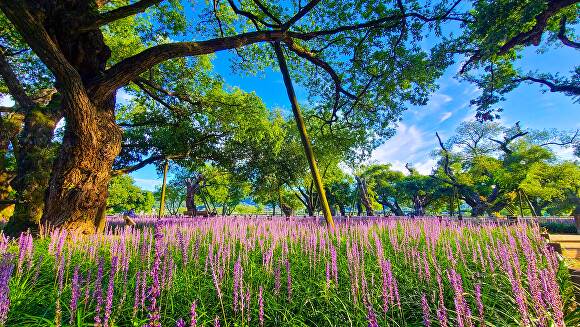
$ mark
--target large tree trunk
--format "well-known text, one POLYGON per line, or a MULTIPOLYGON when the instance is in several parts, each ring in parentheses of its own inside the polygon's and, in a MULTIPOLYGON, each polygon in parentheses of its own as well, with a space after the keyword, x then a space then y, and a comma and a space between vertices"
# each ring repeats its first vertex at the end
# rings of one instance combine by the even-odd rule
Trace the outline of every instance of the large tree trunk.
POLYGON ((404 213, 401 208, 397 201, 395 201, 392 203, 386 201, 384 202, 380 202, 382 205, 387 206, 392 213, 396 216, 404 216, 404 213))
POLYGON ((21 128, 23 118, 21 114, 17 114, 8 114, 4 116, 0 116, 0 218, 3 218, 2 214, 9 214, 4 211, 14 205, 11 201, 15 200, 11 196, 13 190, 12 186, 12 182, 17 175, 12 166, 11 160, 9 157, 11 143, 15 143, 16 138, 21 128))
POLYGON ((70 1, 31 1, 1 2, 2 10, 16 27, 26 41, 54 74, 57 82, 55 85, 62 97, 60 109, 66 119, 66 127, 62 146, 53 167, 45 202, 45 208, 40 224, 69 229, 74 232, 94 233, 97 225, 102 219, 102 209, 106 202, 112 164, 121 147, 121 130, 115 123, 114 107, 115 103, 115 94, 111 92, 98 92, 99 87, 113 89, 113 86, 100 85, 98 81, 103 75, 110 53, 98 24, 90 24, 99 14, 95 1, 68 0, 70 1))
POLYGON ((108 186, 111 176, 112 163, 120 151, 121 145, 122 132, 115 122, 114 111, 114 98, 112 98, 99 108, 91 103, 84 103, 85 108, 69 107, 65 102, 64 111, 68 120, 61 150, 55 163, 50 181, 45 210, 41 223, 50 227, 60 227, 74 232, 87 233, 95 233, 101 218, 100 209, 106 202, 108 195, 108 186), (95 118, 89 120, 75 119, 78 113, 90 113, 95 118))

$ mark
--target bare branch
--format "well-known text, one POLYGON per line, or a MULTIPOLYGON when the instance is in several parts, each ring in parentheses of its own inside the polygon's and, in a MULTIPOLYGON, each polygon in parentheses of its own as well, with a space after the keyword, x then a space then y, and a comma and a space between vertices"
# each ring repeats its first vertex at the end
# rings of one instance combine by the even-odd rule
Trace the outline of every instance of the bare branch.
POLYGON ((261 11, 269 17, 275 22, 279 25, 282 25, 282 22, 275 16, 265 7, 260 0, 253 0, 253 1, 258 7, 261 11))
POLYGON ((124 122, 117 123, 118 126, 123 127, 130 128, 137 127, 152 126, 156 126, 163 125, 167 123, 167 121, 162 119, 150 119, 152 120, 147 120, 139 122, 134 123, 124 122))
POLYGON ((516 122, 514 128, 516 129, 516 133, 512 135, 508 136, 504 136, 504 140, 503 141, 495 139, 490 139, 490 140, 499 144, 502 151, 508 155, 512 154, 514 152, 508 148, 508 145, 516 139, 520 137, 522 137, 528 134, 529 134, 529 132, 521 130, 520 125, 520 121, 516 122))
POLYGON ((199 101, 195 100, 188 95, 186 94, 176 92, 172 92, 165 89, 156 84, 151 81, 144 78, 138 77, 136 81, 146 85, 167 96, 175 97, 180 100, 186 102, 190 103, 192 105, 197 106, 201 105, 201 101, 199 101))
POLYGON ((338 75, 330 65, 318 57, 313 53, 303 48, 296 44, 290 39, 285 43, 288 47, 291 50, 299 56, 309 61, 315 65, 325 70, 331 77, 335 84, 337 92, 343 93, 347 96, 352 99, 356 99, 356 95, 353 94, 345 90, 342 86, 341 78, 338 75))
POLYGON ((302 33, 289 31, 288 34, 289 36, 303 40, 310 40, 317 37, 337 34, 343 32, 359 30, 367 28, 393 28, 399 25, 401 20, 407 18, 414 18, 426 23, 431 22, 447 20, 466 22, 469 22, 463 18, 451 16, 451 12, 461 0, 458 0, 451 8, 451 9, 440 15, 429 17, 417 12, 403 13, 398 13, 361 23, 349 25, 345 25, 332 29, 309 32, 302 33))
POLYGON ((572 144, 576 141, 576 139, 579 135, 580 134, 580 130, 577 129, 575 133, 570 139, 566 141, 556 142, 547 142, 539 145, 542 146, 554 145, 559 146, 564 146, 572 144))
POLYGON ((445 173, 450 179, 453 185, 458 185, 457 180, 452 172, 450 168, 449 162, 450 160, 449 156, 449 152, 445 147, 438 133, 439 132, 436 132, 436 136, 438 140, 438 142, 443 152, 443 168, 445 173))
POLYGON ((168 109, 173 113, 177 115, 182 115, 185 113, 181 109, 171 105, 168 103, 163 99, 154 93, 149 90, 141 83, 137 81, 133 82, 145 93, 154 100, 168 109))

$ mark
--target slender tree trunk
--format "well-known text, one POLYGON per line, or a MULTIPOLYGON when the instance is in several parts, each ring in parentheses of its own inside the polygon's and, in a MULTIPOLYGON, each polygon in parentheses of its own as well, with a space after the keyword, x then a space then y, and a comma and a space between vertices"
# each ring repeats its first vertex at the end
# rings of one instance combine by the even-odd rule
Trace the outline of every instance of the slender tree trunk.
POLYGON ((314 210, 315 210, 314 206, 312 202, 312 198, 310 196, 306 201, 307 205, 306 206, 307 213, 310 217, 314 216, 314 210))
POLYGON ((369 196, 367 190, 366 181, 362 178, 358 176, 355 176, 359 190, 360 203, 364 206, 366 213, 367 216, 373 216, 374 214, 369 196))
POLYGON ((334 228, 334 223, 327 199, 323 183, 321 178, 310 142, 306 131, 306 127, 301 113, 298 104, 284 55, 279 42, 275 42, 274 47, 280 68, 282 72, 289 99, 291 103, 293 112, 299 131, 310 169, 321 203, 322 210, 327 223, 332 228, 334 228))
POLYGON ((161 191, 160 204, 158 215, 158 219, 162 218, 164 214, 165 204, 166 187, 167 183, 167 174, 169 165, 169 161, 166 159, 164 164, 163 177, 162 187, 161 191))
POLYGON ((339 211, 341 216, 344 217, 346 216, 346 212, 344 204, 340 204, 338 205, 339 207, 339 211))

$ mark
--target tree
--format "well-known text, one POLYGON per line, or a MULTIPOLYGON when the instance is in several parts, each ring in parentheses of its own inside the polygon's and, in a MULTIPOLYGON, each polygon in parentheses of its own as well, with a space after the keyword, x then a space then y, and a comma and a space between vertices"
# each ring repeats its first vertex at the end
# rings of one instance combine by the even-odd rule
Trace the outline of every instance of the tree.
POLYGON ((572 32, 579 21, 578 0, 488 0, 473 2, 468 21, 463 24, 463 34, 448 43, 452 51, 467 56, 460 70, 460 76, 473 83, 482 90, 481 95, 470 103, 477 108, 477 118, 484 120, 497 118, 502 109, 493 106, 504 100, 504 96, 523 83, 539 85, 551 92, 561 93, 576 98, 580 95, 580 66, 572 67, 570 76, 566 77, 564 72, 554 73, 526 71, 518 67, 518 60, 527 55, 523 53, 528 47, 544 45, 538 52, 545 53, 557 47, 564 47, 577 51, 580 47, 580 43, 574 41, 572 32))
MULTIPOLYGON (((61 99, 58 111, 63 113, 67 123, 61 147, 52 172, 41 222, 78 232, 92 233, 104 210, 113 162, 121 150, 122 133, 115 121, 116 92, 122 87, 137 79, 151 68, 172 58, 198 56, 229 49, 249 48, 244 56, 264 50, 258 43, 267 42, 282 42, 292 60, 303 59, 311 65, 304 70, 311 79, 308 86, 334 103, 325 107, 320 116, 330 122, 340 119, 353 124, 384 128, 389 122, 397 119, 406 101, 416 104, 425 103, 428 94, 434 87, 434 81, 449 62, 448 57, 437 55, 432 57, 420 48, 409 44, 421 38, 421 33, 426 25, 437 28, 443 21, 466 21, 465 15, 454 12, 459 1, 450 6, 435 4, 429 7, 415 3, 403 5, 401 1, 389 8, 383 3, 335 1, 319 5, 320 1, 314 0, 302 7, 300 2, 287 6, 228 1, 227 6, 219 0, 203 9, 215 18, 208 24, 199 24, 215 38, 202 41, 166 42, 172 36, 183 34, 189 22, 177 1, 162 5, 163 0, 143 0, 132 3, 101 1, 20 1, 2 0, 0 8, 30 47, 54 76, 61 99), (136 53, 112 53, 102 30, 113 31, 117 22, 147 10, 154 11, 160 18, 158 31, 167 37, 146 34, 136 53), (342 54, 347 49, 354 49, 353 61, 345 61, 342 54)), ((262 67, 262 63, 251 63, 256 67, 262 67)), ((269 64, 269 54, 263 62, 269 64)))
POLYGON ((206 180, 205 186, 200 190, 200 197, 204 203, 207 209, 217 213, 217 209, 221 208, 221 215, 230 215, 241 201, 248 197, 250 190, 250 184, 241 177, 214 166, 207 165, 200 170, 206 180))
MULTIPOLYGON (((444 144, 438 134, 436 134, 441 150, 439 164, 433 175, 433 178, 450 186, 457 191, 459 197, 471 207, 473 216, 498 212, 515 202, 517 198, 521 198, 522 183, 527 179, 535 175, 527 175, 539 166, 547 167, 557 159, 549 146, 558 146, 563 147, 574 146, 577 141, 578 131, 574 132, 536 131, 522 129, 519 122, 510 128, 502 129, 491 128, 485 126, 493 123, 483 123, 482 130, 488 131, 485 142, 492 142, 496 146, 483 153, 473 155, 474 143, 465 142, 444 144)), ((472 129, 463 124, 456 130, 458 136, 451 139, 467 139, 464 133, 469 133, 472 129)))
POLYGON ((397 186, 397 185, 404 177, 402 172, 392 170, 389 164, 384 164, 382 165, 371 165, 364 170, 363 174, 369 182, 369 187, 376 201, 384 207, 387 207, 395 216, 404 216, 400 201, 403 196, 397 186))
POLYGON ((521 183, 520 188, 524 193, 526 202, 533 210, 530 214, 540 215, 544 212, 548 212, 552 215, 568 215, 576 211, 580 202, 580 168, 577 163, 567 161, 555 164, 550 164, 542 162, 534 163, 528 171, 525 178, 521 183))
POLYGON ((441 182, 432 178, 429 176, 421 175, 413 168, 408 163, 406 167, 409 171, 409 175, 401 179, 396 186, 399 190, 399 193, 405 194, 409 199, 413 206, 413 214, 417 216, 424 216, 428 207, 439 197, 441 197, 444 191, 441 187, 441 182))
POLYGON ((348 207, 355 201, 356 192, 352 185, 354 181, 351 176, 345 173, 342 169, 337 168, 330 177, 325 180, 325 184, 327 188, 327 193, 329 197, 329 201, 334 211, 337 207, 340 215, 341 216, 346 216, 348 207))
MULTIPOLYGON (((177 215, 182 207, 186 199, 186 191, 182 183, 182 180, 177 180, 173 179, 175 180, 170 181, 166 187, 165 198, 165 208, 170 215, 177 215)), ((161 197, 161 190, 159 187, 154 193, 155 200, 160 203, 161 197)))
POLYGON ((127 175, 123 175, 112 178, 108 189, 109 191, 109 196, 107 202, 107 213, 121 213, 133 209, 137 212, 151 213, 155 200, 153 195, 151 192, 143 190, 134 184, 133 178, 127 175))
POLYGON ((4 15, 0 13, 0 26, 3 32, 0 38, 0 97, 14 100, 13 107, 1 107, 0 115, 0 211, 8 205, 16 204, 15 209, 5 229, 6 234, 17 236, 22 231, 30 228, 34 232, 38 231, 37 226, 41 218, 44 202, 44 195, 49 179, 52 163, 57 147, 53 139, 54 130, 62 115, 59 109, 60 98, 52 84, 53 80, 45 67, 34 53, 27 51, 25 43, 4 15))

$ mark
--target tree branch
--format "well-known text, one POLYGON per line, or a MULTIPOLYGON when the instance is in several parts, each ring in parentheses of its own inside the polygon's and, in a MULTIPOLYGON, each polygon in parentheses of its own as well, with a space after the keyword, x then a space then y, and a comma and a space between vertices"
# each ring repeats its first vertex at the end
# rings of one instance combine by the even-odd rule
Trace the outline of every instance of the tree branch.
MULTIPOLYGON (((562 9, 578 2, 578 0, 550 0, 547 7, 535 17, 535 23, 533 27, 525 32, 521 32, 506 41, 497 51, 496 55, 500 56, 506 54, 512 49, 519 45, 527 45, 532 44, 536 46, 540 44, 542 35, 547 27, 548 20, 562 9)), ((464 74, 472 64, 485 58, 479 49, 467 60, 460 70, 460 74, 464 74)), ((561 26, 560 33, 562 29, 562 24, 561 26)))
POLYGON ((548 20, 562 9, 578 2, 578 0, 550 0, 545 10, 538 14, 535 18, 535 25, 529 30, 525 32, 521 32, 506 42, 498 51, 498 55, 503 55, 513 48, 518 45, 523 45, 532 44, 536 46, 540 43, 542 34, 547 26, 548 20))
POLYGON ((179 108, 177 108, 168 103, 163 99, 155 94, 149 90, 141 83, 137 81, 133 81, 141 90, 154 100, 168 109, 173 113, 179 116, 180 116, 184 115, 184 111, 179 108))
POLYGON ((375 28, 379 27, 386 28, 392 28, 398 26, 401 20, 407 18, 415 18, 426 23, 430 22, 446 20, 459 21, 467 23, 468 21, 462 18, 450 16, 452 11, 462 0, 457 0, 451 8, 440 15, 429 17, 417 12, 403 13, 398 13, 388 16, 356 24, 346 25, 331 29, 302 33, 289 31, 287 36, 289 36, 303 40, 310 40, 317 37, 337 34, 342 32, 353 31, 368 28, 375 28), (393 25, 383 26, 385 24, 393 21, 393 25))
POLYGON ((0 49, 0 75, 4 81, 9 90, 10 94, 19 105, 25 110, 27 110, 34 107, 34 103, 32 99, 27 95, 25 90, 23 86, 17 77, 12 68, 8 62, 3 50, 4 49, 0 49))
POLYGON ((28 8, 28 1, 0 1, 0 8, 7 17, 15 26, 23 38, 35 53, 51 71, 60 85, 67 85, 59 90, 71 107, 79 108, 78 110, 68 117, 68 123, 75 124, 82 126, 96 123, 96 119, 92 119, 90 112, 86 112, 83 108, 87 108, 86 103, 91 103, 87 94, 81 77, 77 70, 70 64, 48 33, 38 18, 32 15, 28 8))
POLYGON ((520 124, 519 120, 517 123, 516 121, 514 128, 516 129, 516 133, 510 136, 504 136, 504 140, 503 141, 495 139, 491 139, 490 137, 490 140, 499 144, 501 149, 508 155, 509 155, 514 152, 508 148, 508 145, 516 139, 520 137, 522 137, 528 134, 529 132, 521 130, 520 124))
POLYGON ((187 102, 194 106, 198 106, 202 104, 202 102, 201 101, 197 101, 190 97, 189 95, 181 93, 173 92, 167 90, 154 83, 151 81, 141 77, 137 77, 136 81, 146 85, 166 95, 167 96, 175 97, 180 100, 186 102, 187 102))
POLYGON ((272 24, 268 23, 261 19, 257 16, 250 12, 246 11, 243 10, 237 7, 234 1, 235 0, 227 0, 229 4, 233 11, 237 14, 245 17, 251 20, 256 27, 257 27, 258 23, 271 28, 277 28, 280 26, 276 24, 272 24))
POLYGON ((165 156, 161 155, 156 155, 148 158, 134 165, 126 167, 121 169, 115 170, 112 172, 112 176, 117 176, 130 173, 134 171, 138 170, 144 167, 149 164, 165 159, 165 156))
POLYGON ((560 92, 568 94, 575 96, 580 96, 580 85, 570 84, 557 84, 553 82, 543 78, 534 77, 530 76, 526 76, 513 80, 516 82, 525 81, 537 83, 542 84, 548 87, 551 92, 560 92))
POLYGON ((275 22, 279 25, 282 25, 282 22, 275 16, 265 7, 260 0, 253 0, 253 1, 258 7, 261 11, 269 17, 275 22))
POLYGON ((353 94, 349 92, 342 88, 342 84, 341 79, 331 66, 320 58, 317 58, 315 54, 299 46, 290 39, 285 43, 289 49, 300 57, 305 59, 309 61, 315 65, 321 68, 327 72, 335 83, 336 91, 344 94, 352 99, 358 98, 353 94))
POLYGON ((573 144, 577 137, 579 136, 580 130, 577 129, 575 133, 569 140, 561 142, 547 142, 539 145, 542 146, 553 145, 560 146, 564 146, 568 145, 573 144))
POLYGON ((14 107, 0 106, 0 113, 11 113, 16 111, 16 108, 14 107))
POLYGON ((117 123, 117 126, 130 128, 135 127, 154 126, 163 125, 167 123, 167 121, 162 119, 153 119, 151 120, 147 120, 135 123, 123 122, 117 123))
POLYGON ((569 39, 566 35, 566 20, 568 19, 564 15, 560 21, 560 27, 559 31, 557 35, 558 39, 564 44, 570 47, 572 47, 576 49, 580 49, 580 44, 579 42, 575 42, 569 39))
POLYGON ((238 35, 197 42, 182 42, 163 44, 151 47, 133 56, 126 58, 105 71, 102 77, 92 82, 93 88, 92 93, 99 98, 105 98, 114 92, 119 88, 136 79, 142 73, 148 69, 166 60, 179 57, 190 56, 197 56, 240 47, 260 42, 281 40, 287 36, 282 31, 258 31, 239 34, 238 35))
POLYGON ((449 165, 449 153, 447 149, 445 147, 438 133, 439 132, 436 132, 436 136, 438 140, 438 142, 444 154, 443 168, 445 173, 450 179, 452 181, 453 185, 459 185, 456 178, 455 177, 452 172, 449 165))
POLYGON ((291 18, 285 23, 283 24, 282 29, 285 30, 289 29, 290 27, 304 16, 314 8, 320 1, 321 0, 312 0, 303 7, 291 18))
POLYGON ((87 25, 81 28, 81 31, 85 31, 97 28, 112 22, 143 12, 148 8, 154 5, 160 4, 163 0, 142 0, 136 2, 129 5, 123 6, 107 12, 102 13, 94 20, 87 25))

